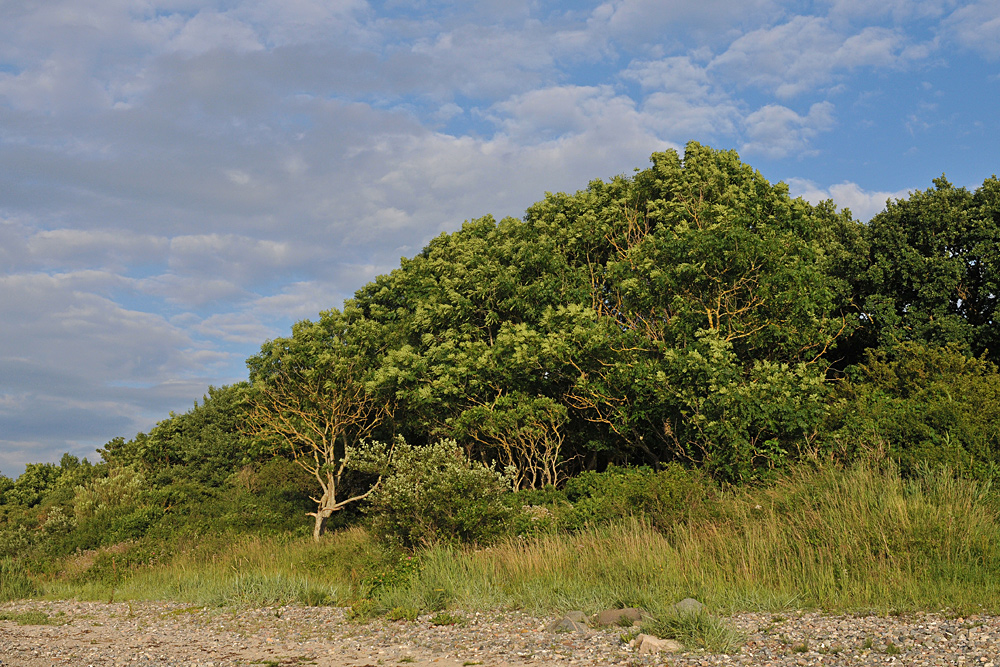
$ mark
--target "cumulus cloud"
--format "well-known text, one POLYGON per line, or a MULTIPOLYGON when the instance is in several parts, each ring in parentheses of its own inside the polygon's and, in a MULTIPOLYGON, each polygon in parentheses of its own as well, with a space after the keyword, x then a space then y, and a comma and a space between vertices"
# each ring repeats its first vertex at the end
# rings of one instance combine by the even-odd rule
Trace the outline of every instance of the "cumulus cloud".
POLYGON ((666 34, 681 41, 686 40, 686 35, 695 32, 702 34, 709 32, 724 35, 730 30, 748 23, 765 23, 780 12, 780 4, 772 0, 680 0, 672 2, 662 2, 658 0, 612 0, 599 5, 593 12, 592 23, 605 24, 613 34, 623 40, 646 40, 666 34))
POLYGON ((944 23, 945 28, 950 37, 963 46, 979 53, 993 61, 1000 57, 1000 0, 980 0, 965 5, 955 11, 944 23))
POLYGON ((865 223, 884 209, 887 200, 907 199, 911 190, 889 191, 868 191, 855 183, 847 181, 829 186, 825 188, 810 180, 798 178, 788 178, 789 192, 794 197, 801 197, 813 204, 832 199, 839 209, 849 209, 854 217, 865 223))
POLYGON ((767 105, 749 115, 744 119, 747 141, 742 144, 742 150, 751 154, 761 154, 771 157, 784 157, 810 153, 809 142, 817 133, 830 130, 835 124, 833 115, 834 107, 830 102, 821 102, 812 105, 806 115, 801 115, 787 107, 779 105, 767 105))
POLYGON ((862 67, 892 68, 902 65, 908 58, 920 56, 923 52, 906 50, 906 40, 901 32, 881 27, 867 27, 853 35, 846 35, 835 29, 830 20, 823 17, 798 16, 783 24, 750 32, 736 39, 727 50, 712 60, 709 68, 732 81, 739 81, 772 91, 781 99, 788 99, 829 83, 837 72, 862 67))

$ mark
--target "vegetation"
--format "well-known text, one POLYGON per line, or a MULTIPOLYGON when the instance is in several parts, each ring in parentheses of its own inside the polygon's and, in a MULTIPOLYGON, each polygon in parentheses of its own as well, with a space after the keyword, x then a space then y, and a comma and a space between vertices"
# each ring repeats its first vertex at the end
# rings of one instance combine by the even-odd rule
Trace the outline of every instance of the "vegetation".
POLYGON ((742 163, 735 153, 690 144, 684 154, 654 153, 651 168, 570 194, 548 194, 519 220, 482 218, 432 240, 421 253, 365 286, 343 305, 295 325, 290 336, 266 342, 248 362, 250 381, 210 391, 189 413, 172 414, 148 433, 110 441, 96 464, 67 455, 57 464, 31 464, 16 481, 0 477, 0 600, 36 595, 181 599, 195 604, 345 604, 359 620, 379 613, 405 621, 432 612, 441 624, 462 619, 454 610, 516 607, 539 611, 642 605, 670 632, 706 646, 729 645, 725 629, 703 620, 673 627, 665 605, 690 595, 721 611, 812 606, 843 610, 1000 609, 1000 506, 993 484, 1000 461, 1000 377, 995 316, 1000 258, 1000 184, 994 176, 972 193, 940 179, 863 224, 828 202, 813 207, 742 163))

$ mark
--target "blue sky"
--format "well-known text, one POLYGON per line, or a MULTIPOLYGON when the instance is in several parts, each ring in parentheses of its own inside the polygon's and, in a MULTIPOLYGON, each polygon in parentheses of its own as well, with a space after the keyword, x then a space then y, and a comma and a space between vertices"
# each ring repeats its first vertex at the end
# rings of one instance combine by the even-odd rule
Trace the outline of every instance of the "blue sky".
POLYGON ((768 0, 611 0, 607 2, 283 0, 5 0, 0 12, 0 472, 15 477, 27 462, 54 461, 65 451, 87 457, 111 438, 147 430, 170 411, 186 411, 208 388, 246 378, 244 361, 266 339, 287 334, 292 323, 336 306, 366 282, 419 251, 432 236, 485 214, 517 216, 547 191, 568 191, 648 165, 649 153, 693 141, 738 150, 745 161, 813 202, 830 197, 864 221, 880 210, 888 197, 902 197, 944 173, 956 184, 974 187, 996 172, 1000 133, 1000 0, 838 0, 803 2, 768 0))

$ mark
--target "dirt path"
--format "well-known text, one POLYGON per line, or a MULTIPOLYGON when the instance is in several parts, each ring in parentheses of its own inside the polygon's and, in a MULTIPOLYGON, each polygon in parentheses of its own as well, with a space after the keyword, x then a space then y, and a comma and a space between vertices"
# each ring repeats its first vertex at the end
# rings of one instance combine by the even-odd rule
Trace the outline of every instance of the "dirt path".
POLYGON ((993 667, 1000 652, 1000 619, 992 617, 949 619, 927 614, 913 617, 839 617, 810 614, 743 614, 730 620, 747 633, 746 644, 738 655, 722 656, 699 653, 638 656, 621 640, 623 629, 557 635, 543 630, 547 621, 514 612, 466 615, 462 625, 434 626, 426 616, 413 623, 379 621, 362 626, 346 622, 344 609, 291 607, 238 610, 215 610, 170 603, 105 603, 24 601, 0 605, 0 614, 36 622, 46 614, 55 624, 20 624, 14 620, 0 621, 0 664, 4 667, 48 667, 60 665, 104 667, 175 666, 228 667, 238 665, 349 667, 401 665, 444 667, 550 665, 776 665, 961 665, 965 667, 993 667))

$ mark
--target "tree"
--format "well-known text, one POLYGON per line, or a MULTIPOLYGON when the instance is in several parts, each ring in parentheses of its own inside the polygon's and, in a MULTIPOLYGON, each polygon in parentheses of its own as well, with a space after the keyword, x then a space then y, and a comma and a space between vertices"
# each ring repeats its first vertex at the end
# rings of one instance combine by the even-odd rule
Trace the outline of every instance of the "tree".
MULTIPOLYGON (((331 515, 348 505, 367 498, 381 481, 381 475, 365 490, 343 498, 346 483, 345 474, 353 470, 352 465, 367 463, 367 472, 374 470, 372 456, 363 457, 364 444, 391 414, 391 406, 367 390, 361 374, 360 358, 353 355, 354 347, 342 345, 344 320, 334 311, 328 314, 328 323, 342 328, 333 337, 332 344, 315 357, 309 355, 307 341, 316 341, 302 331, 307 325, 298 325, 302 338, 298 342, 291 340, 274 341, 269 345, 270 357, 262 352, 250 366, 254 370, 248 422, 251 433, 279 449, 288 450, 296 463, 316 480, 322 492, 311 499, 317 504, 316 511, 308 513, 315 518, 313 537, 318 541, 331 515)), ((313 335, 325 340, 325 330, 310 323, 313 335)))
POLYGON ((497 461, 503 470, 512 470, 515 488, 535 489, 550 485, 560 485, 566 478, 561 452, 564 441, 563 428, 567 420, 567 410, 564 405, 548 397, 530 397, 520 393, 499 395, 488 404, 478 405, 465 411, 455 421, 454 430, 468 442, 474 442, 481 446, 478 456, 484 462, 497 461))
POLYGON ((1000 360, 1000 341, 995 320, 997 298, 1000 294, 1000 182, 993 176, 973 193, 954 186, 943 177, 934 180, 934 188, 911 193, 908 199, 887 202, 886 210, 873 218, 864 233, 866 266, 853 277, 857 303, 862 307, 865 345, 890 347, 899 342, 914 341, 935 345, 956 344, 972 355, 987 353, 990 359, 1000 360))
POLYGON ((830 273, 826 248, 850 220, 827 206, 816 207, 789 197, 785 184, 772 185, 730 151, 715 151, 692 142, 682 158, 673 151, 653 155, 653 168, 640 173, 624 188, 591 183, 591 198, 600 199, 608 253, 602 264, 591 264, 592 303, 607 344, 570 352, 580 375, 566 399, 590 419, 604 423, 656 466, 670 459, 694 462, 732 480, 754 475, 756 469, 780 466, 800 449, 812 447, 822 417, 829 349, 856 325, 850 316, 847 284, 830 273))

